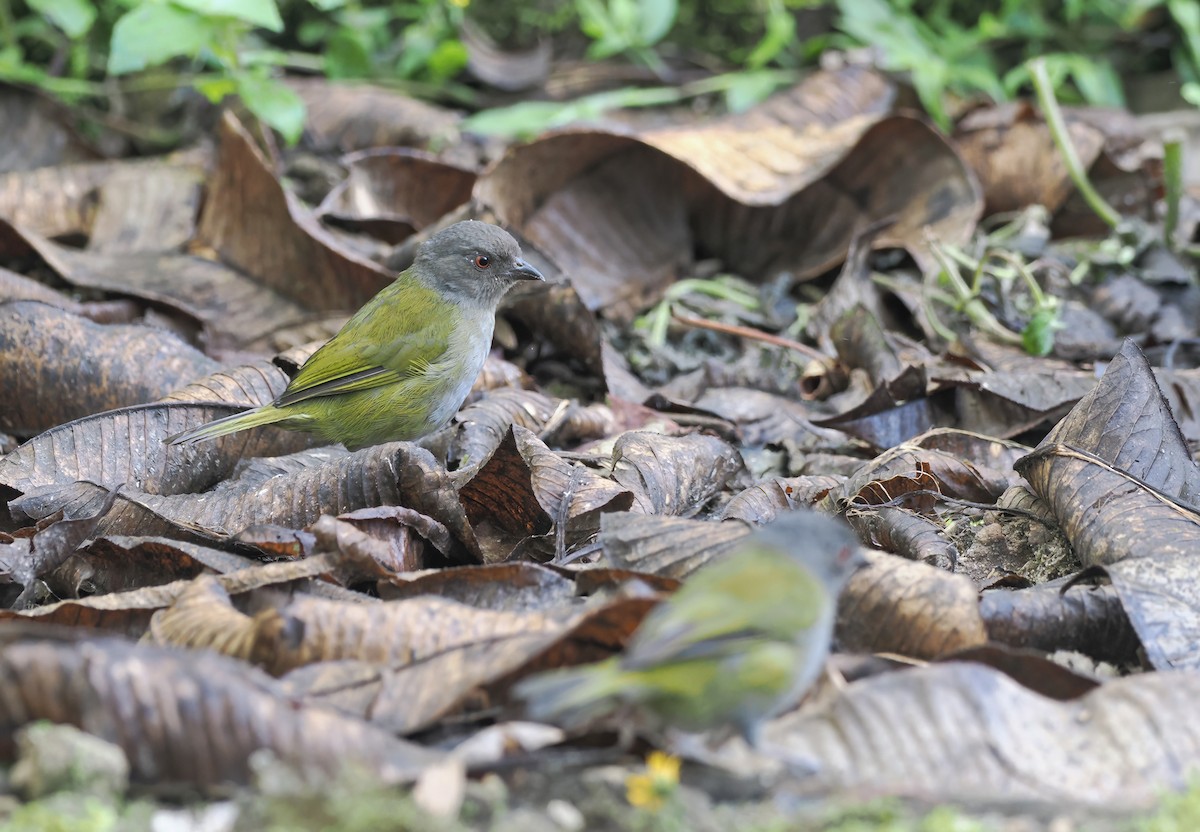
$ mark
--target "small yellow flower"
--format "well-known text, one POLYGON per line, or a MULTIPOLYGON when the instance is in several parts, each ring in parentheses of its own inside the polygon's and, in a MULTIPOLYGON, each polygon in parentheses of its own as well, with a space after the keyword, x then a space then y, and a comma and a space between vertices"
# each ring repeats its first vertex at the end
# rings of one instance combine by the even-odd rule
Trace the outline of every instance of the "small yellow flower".
POLYGON ((451 4, 461 9, 464 9, 469 6, 470 0, 449 0, 451 4))
POLYGON ((659 751, 653 751, 646 760, 645 773, 629 775, 626 779, 627 799, 632 806, 654 812, 659 810, 674 793, 679 781, 681 759, 659 751))

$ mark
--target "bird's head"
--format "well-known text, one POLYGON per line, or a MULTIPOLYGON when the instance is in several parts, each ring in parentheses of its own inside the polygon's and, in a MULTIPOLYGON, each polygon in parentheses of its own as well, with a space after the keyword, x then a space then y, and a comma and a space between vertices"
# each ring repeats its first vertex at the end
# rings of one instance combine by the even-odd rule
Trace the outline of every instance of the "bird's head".
POLYGON ((474 303, 493 309, 512 285, 523 280, 545 280, 540 272, 524 260, 518 243, 509 233, 497 226, 479 221, 469 220, 444 228, 419 247, 414 262, 414 267, 420 279, 455 300, 474 303))
POLYGON ((801 563, 835 594, 841 591, 852 574, 867 564, 856 537, 846 523, 831 516, 807 509, 782 513, 771 523, 759 528, 756 532, 761 541, 785 553, 801 563))

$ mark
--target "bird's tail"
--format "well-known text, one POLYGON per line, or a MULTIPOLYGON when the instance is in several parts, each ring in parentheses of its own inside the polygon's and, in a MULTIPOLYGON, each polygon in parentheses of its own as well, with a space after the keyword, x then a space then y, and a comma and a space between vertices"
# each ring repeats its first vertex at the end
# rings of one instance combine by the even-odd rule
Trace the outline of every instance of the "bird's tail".
POLYGON ((513 693, 526 704, 526 714, 530 719, 570 726, 583 724, 612 710, 624 691, 627 673, 621 669, 615 658, 600 663, 574 668, 544 672, 523 680, 516 685, 513 693))
POLYGON ((271 404, 224 417, 168 437, 164 441, 171 445, 215 438, 250 428, 294 419, 296 414, 291 414, 271 404))

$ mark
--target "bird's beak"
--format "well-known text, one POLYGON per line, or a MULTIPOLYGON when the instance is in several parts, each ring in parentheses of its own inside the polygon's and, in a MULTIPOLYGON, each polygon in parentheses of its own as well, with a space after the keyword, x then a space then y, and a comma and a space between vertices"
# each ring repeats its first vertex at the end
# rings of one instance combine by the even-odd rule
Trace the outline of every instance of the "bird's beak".
POLYGON ((514 279, 521 280, 535 280, 544 282, 545 278, 537 269, 522 259, 518 259, 510 270, 510 274, 514 279))

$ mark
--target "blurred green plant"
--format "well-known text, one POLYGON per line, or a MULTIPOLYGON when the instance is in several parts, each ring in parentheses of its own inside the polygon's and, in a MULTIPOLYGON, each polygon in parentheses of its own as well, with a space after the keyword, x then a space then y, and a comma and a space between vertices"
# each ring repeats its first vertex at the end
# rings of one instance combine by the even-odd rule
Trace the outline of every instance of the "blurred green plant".
POLYGON ((665 36, 674 24, 678 9, 677 0, 575 0, 582 31, 593 40, 587 52, 592 58, 605 58, 626 52, 656 69, 662 69, 662 62, 651 48, 665 36))
POLYGON ((846 36, 841 46, 868 45, 876 51, 883 67, 909 73, 922 105, 944 130, 950 126, 946 95, 983 95, 995 101, 1009 100, 1032 84, 1026 59, 1040 57, 1056 90, 1063 99, 1116 107, 1125 105, 1119 61, 1135 62, 1141 55, 1135 42, 1123 54, 1113 46, 1136 38, 1159 23, 1155 13, 1166 9, 1187 49, 1174 51, 1175 67, 1190 73, 1200 57, 1200 9, 1194 0, 1006 0, 984 4, 957 0, 835 0, 840 13, 838 27, 846 36))
POLYGON ((957 341, 957 333, 942 321, 936 310, 939 304, 961 314, 984 333, 1002 343, 1021 346, 1027 353, 1037 356, 1048 355, 1053 349, 1056 331, 1062 328, 1060 299, 1045 292, 1020 256, 1000 248, 987 248, 977 260, 959 248, 929 239, 930 249, 941 268, 926 274, 924 289, 924 309, 927 321, 938 335, 949 342, 957 341), (987 281, 996 286, 1002 295, 1011 296, 1018 281, 1025 291, 1016 297, 1016 305, 1026 321, 1019 334, 1008 328, 992 313, 984 299, 984 288, 987 281), (971 273, 971 283, 967 283, 962 274, 964 268, 971 273))
POLYGON ((440 84, 457 76, 467 65, 467 51, 458 35, 469 0, 396 0, 372 3, 359 0, 292 0, 288 5, 295 11, 293 28, 299 48, 321 56, 321 69, 327 77, 338 79, 381 78, 416 80, 440 84))
POLYGON ((36 86, 72 103, 91 101, 101 112, 115 91, 164 89, 190 85, 215 102, 237 94, 252 111, 292 141, 300 134, 304 114, 300 100, 279 78, 290 68, 338 79, 367 79, 399 85, 419 94, 471 104, 472 90, 457 82, 469 58, 458 31, 467 15, 505 49, 551 39, 561 54, 638 61, 670 82, 670 68, 703 67, 714 76, 670 89, 626 88, 567 103, 539 102, 507 114, 485 113, 474 123, 477 130, 529 136, 533 127, 590 117, 610 108, 678 103, 699 95, 720 95, 732 112, 756 104, 829 49, 870 48, 880 66, 908 74, 924 107, 941 127, 950 128, 955 98, 980 95, 999 102, 1027 92, 1033 83, 1027 59, 1035 57, 1060 100, 1119 106, 1126 100, 1122 77, 1134 72, 1172 69, 1180 76, 1182 97, 1200 106, 1200 4, 1193 0, 570 0, 533 0, 512 5, 459 0, 0 0, 0 80, 36 86))
POLYGON ((691 294, 702 294, 734 303, 748 310, 754 310, 760 308, 760 300, 745 283, 730 275, 707 279, 688 278, 679 280, 667 287, 661 301, 634 321, 634 328, 645 333, 646 340, 652 347, 660 349, 666 344, 669 326, 676 304, 691 294))
POLYGON ((345 0, 187 0, 27 0, 25 8, 0 0, 0 80, 38 87, 71 103, 106 98, 114 91, 102 79, 119 79, 121 91, 145 91, 190 86, 215 103, 236 94, 250 111, 292 143, 300 137, 306 115, 300 97, 281 80, 283 67, 318 71, 331 78, 392 78, 442 84, 461 73, 468 56, 457 34, 468 0, 395 0, 383 4, 345 0), (145 74, 147 70, 171 66, 173 72, 145 74))

